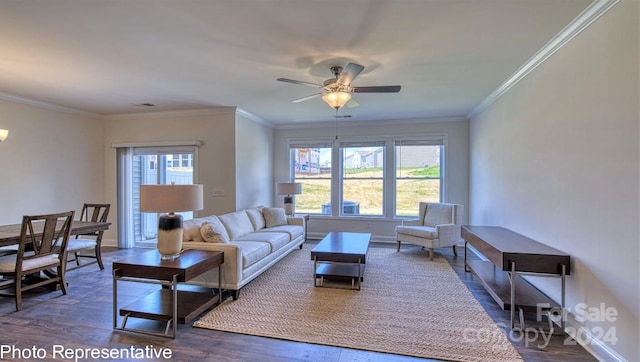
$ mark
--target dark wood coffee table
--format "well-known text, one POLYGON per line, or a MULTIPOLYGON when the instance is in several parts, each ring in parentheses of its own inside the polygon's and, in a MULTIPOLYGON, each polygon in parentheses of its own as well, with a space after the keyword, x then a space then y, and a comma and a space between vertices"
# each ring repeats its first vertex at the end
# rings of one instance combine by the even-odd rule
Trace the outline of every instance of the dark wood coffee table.
POLYGON ((319 242, 311 251, 311 259, 314 260, 314 286, 322 286, 325 278, 330 279, 347 280, 351 280, 352 288, 360 289, 365 269, 366 257, 370 242, 371 234, 367 233, 335 232, 331 232, 319 242), (316 283, 320 277, 320 284, 316 283))
MULTIPOLYGON (((186 324, 211 307, 222 302, 222 292, 219 286, 217 294, 182 290, 178 290, 178 283, 188 281, 216 267, 220 278, 222 265, 224 261, 223 252, 192 250, 183 251, 180 257, 174 260, 162 260, 158 251, 154 250, 121 260, 113 261, 113 329, 122 330, 166 337, 175 338, 177 331, 177 323, 186 324), (117 327, 117 281, 137 282, 163 285, 161 289, 140 300, 126 306, 120 310, 120 315, 124 317, 121 327, 117 327), (165 333, 160 333, 125 327, 129 317, 140 318, 166 322, 165 333)), ((218 286, 222 285, 219 279, 218 286)))

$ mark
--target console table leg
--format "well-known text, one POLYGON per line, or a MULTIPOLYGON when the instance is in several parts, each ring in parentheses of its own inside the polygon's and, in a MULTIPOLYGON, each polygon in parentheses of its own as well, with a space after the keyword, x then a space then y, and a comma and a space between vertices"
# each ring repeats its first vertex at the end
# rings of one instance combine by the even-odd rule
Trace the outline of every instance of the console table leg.
POLYGON ((511 271, 509 277, 510 282, 511 286, 510 293, 510 315, 511 329, 514 329, 515 325, 515 270, 516 270, 515 266, 515 262, 511 262, 511 271))
POLYGON ((470 270, 467 265, 467 244, 468 244, 466 240, 465 239, 464 248, 464 268, 465 272, 470 272, 470 270))
POLYGON ((566 265, 562 264, 561 286, 562 289, 561 294, 561 329, 560 333, 565 333, 565 326, 566 320, 565 322, 566 317, 565 312, 565 300, 566 294, 565 296, 566 276, 566 265))

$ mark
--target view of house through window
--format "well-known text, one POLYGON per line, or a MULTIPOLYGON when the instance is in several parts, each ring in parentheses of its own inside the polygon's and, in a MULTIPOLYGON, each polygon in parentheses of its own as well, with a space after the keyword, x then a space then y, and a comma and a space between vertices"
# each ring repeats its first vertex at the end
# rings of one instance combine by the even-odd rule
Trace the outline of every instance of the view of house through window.
POLYGON ((342 174, 342 210, 340 210, 340 215, 364 215, 383 216, 384 158, 384 142, 351 142, 349 143, 341 143, 342 174))
MULTIPOLYGON (((170 149, 164 150, 137 148, 134 151, 132 163, 133 168, 132 183, 133 197, 132 204, 134 228, 133 229, 134 241, 137 245, 154 244, 157 242, 157 238, 158 220, 159 214, 140 212, 139 201, 140 185, 147 184, 192 184, 194 180, 193 167, 194 154, 192 152, 186 153, 182 152, 178 153, 172 153, 170 149)), ((183 219, 189 219, 193 218, 193 212, 182 212, 183 219)))
POLYGON ((295 181, 302 183, 302 194, 296 195, 296 212, 303 213, 326 213, 327 207, 330 214, 331 186, 331 143, 309 145, 301 144, 291 146, 291 157, 295 181))
POLYGON ((338 216, 378 216, 409 217, 418 216, 418 202, 442 202, 443 175, 441 168, 444 146, 444 137, 427 138, 393 139, 355 142, 351 141, 321 142, 315 143, 307 142, 290 144, 291 165, 295 182, 302 183, 302 194, 296 195, 296 212, 333 215, 334 211, 331 203, 333 191, 339 195, 340 206, 336 208, 338 216), (385 169, 385 157, 392 157, 394 168, 389 170, 385 169), (335 149, 338 165, 332 164, 332 153, 335 149), (332 190, 332 177, 334 184, 340 189, 332 190), (389 203, 390 207, 385 207, 385 202, 389 203))
POLYGON ((421 201, 426 202, 440 202, 441 198, 441 170, 440 163, 442 146, 438 144, 429 144, 435 142, 405 141, 396 141, 395 146, 395 178, 396 182, 395 197, 395 212, 396 216, 418 216, 417 203, 421 201))

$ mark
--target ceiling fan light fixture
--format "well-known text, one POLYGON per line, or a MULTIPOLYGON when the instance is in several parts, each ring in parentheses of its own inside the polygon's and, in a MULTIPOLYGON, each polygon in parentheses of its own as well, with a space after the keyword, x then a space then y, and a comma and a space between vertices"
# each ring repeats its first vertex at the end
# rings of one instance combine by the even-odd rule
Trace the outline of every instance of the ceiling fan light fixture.
POLYGON ((347 92, 330 92, 323 95, 322 98, 328 105, 337 110, 343 107, 351 98, 351 94, 347 92))

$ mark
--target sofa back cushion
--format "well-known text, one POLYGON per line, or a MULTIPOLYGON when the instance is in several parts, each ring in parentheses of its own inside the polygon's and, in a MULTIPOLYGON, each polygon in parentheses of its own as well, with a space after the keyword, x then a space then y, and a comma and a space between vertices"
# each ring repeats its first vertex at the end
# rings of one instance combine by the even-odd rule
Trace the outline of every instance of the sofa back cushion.
POLYGON ((206 218, 206 221, 203 222, 200 231, 202 237, 205 242, 222 243, 229 243, 230 239, 228 234, 224 226, 216 216, 211 216, 206 218))
POLYGON ((282 225, 287 225, 287 218, 285 212, 283 208, 272 208, 266 207, 262 209, 265 222, 267 228, 282 225))
POLYGON ((253 226, 251 222, 247 213, 243 210, 217 216, 221 222, 224 226, 227 232, 230 239, 234 240, 243 235, 250 233, 254 231, 253 226))
POLYGON ((249 208, 251 209, 246 209, 245 211, 248 215, 251 222, 253 226, 253 231, 258 231, 264 228, 265 228, 265 220, 261 209, 257 208, 249 208))

